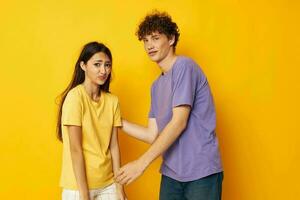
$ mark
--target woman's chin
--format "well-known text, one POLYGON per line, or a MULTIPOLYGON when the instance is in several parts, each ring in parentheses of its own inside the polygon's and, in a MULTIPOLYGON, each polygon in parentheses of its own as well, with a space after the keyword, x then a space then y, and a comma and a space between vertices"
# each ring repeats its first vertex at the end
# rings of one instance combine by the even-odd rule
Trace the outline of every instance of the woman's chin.
POLYGON ((104 80, 98 80, 97 83, 99 86, 104 85, 106 81, 107 80, 102 81, 104 80))

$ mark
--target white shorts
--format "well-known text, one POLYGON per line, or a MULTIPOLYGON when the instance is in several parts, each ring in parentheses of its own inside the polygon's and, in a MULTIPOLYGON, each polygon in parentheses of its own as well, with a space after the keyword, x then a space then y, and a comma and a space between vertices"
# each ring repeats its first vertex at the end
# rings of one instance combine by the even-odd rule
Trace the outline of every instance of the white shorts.
MULTIPOLYGON (((119 200, 119 198, 117 194, 117 191, 116 184, 114 183, 104 188, 98 189, 94 189, 89 191, 91 200, 119 200)), ((62 200, 80 200, 80 194, 78 190, 75 190, 63 189, 62 196, 62 200)))

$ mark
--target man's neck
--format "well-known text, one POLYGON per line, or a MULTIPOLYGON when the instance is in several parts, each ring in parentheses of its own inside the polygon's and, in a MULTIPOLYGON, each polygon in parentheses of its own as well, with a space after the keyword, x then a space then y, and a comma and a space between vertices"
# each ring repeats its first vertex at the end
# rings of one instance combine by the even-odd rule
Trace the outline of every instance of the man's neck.
POLYGON ((176 60, 177 57, 173 52, 171 53, 162 60, 161 61, 157 63, 160 67, 163 73, 167 73, 170 69, 171 71, 171 69, 174 64, 176 60))

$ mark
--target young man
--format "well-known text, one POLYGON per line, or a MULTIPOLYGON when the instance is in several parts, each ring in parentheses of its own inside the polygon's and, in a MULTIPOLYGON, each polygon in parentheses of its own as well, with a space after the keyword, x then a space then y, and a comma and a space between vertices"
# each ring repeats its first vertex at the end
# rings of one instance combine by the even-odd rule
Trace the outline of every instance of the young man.
POLYGON ((211 93, 207 79, 200 68, 192 59, 182 56, 176 56, 175 51, 179 36, 178 27, 167 13, 155 12, 145 17, 144 21, 140 24, 137 33, 139 40, 143 40, 145 50, 151 60, 157 63, 162 71, 162 73, 152 85, 151 94, 151 108, 149 114, 149 120, 147 128, 123 120, 123 130, 133 137, 151 144, 150 148, 138 159, 122 167, 117 174, 116 181, 122 184, 129 184, 142 174, 145 169, 149 166, 151 162, 159 156, 163 154, 163 162, 160 170, 162 174, 160 194, 160 200, 221 200, 223 173, 219 151, 218 142, 215 131, 216 124, 215 115, 215 109, 211 93))

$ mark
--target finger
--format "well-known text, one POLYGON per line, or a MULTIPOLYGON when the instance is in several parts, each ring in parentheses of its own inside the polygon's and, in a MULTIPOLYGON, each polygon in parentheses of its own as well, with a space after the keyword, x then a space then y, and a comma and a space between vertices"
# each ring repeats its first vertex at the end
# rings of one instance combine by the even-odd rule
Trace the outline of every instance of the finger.
POLYGON ((123 171, 123 172, 116 176, 115 180, 118 182, 123 179, 126 175, 125 171, 123 171))
POLYGON ((124 177, 125 178, 120 181, 120 182, 122 185, 127 184, 127 183, 130 179, 130 177, 126 177, 128 176, 124 177))
POLYGON ((133 182, 134 180, 135 179, 131 178, 126 182, 126 186, 133 182))
POLYGON ((121 179, 119 183, 122 185, 126 184, 127 180, 127 178, 123 178, 122 181, 121 179))
POLYGON ((123 167, 121 168, 117 171, 115 176, 117 177, 118 176, 124 173, 124 168, 123 167))
POLYGON ((120 184, 122 184, 122 183, 126 178, 127 177, 126 173, 124 173, 118 177, 116 181, 120 184))

